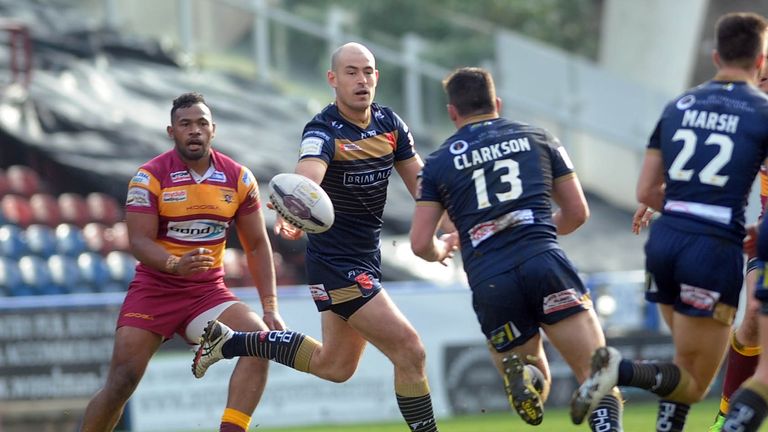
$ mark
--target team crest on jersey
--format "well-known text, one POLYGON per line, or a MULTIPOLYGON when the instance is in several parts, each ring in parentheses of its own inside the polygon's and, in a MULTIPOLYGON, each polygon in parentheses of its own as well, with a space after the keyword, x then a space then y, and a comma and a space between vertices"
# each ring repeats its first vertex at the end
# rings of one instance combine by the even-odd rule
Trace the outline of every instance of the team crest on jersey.
POLYGON ((695 95, 686 95, 678 100, 676 104, 676 107, 680 110, 684 110, 689 108, 696 102, 696 98, 695 95))
POLYGON ((233 203, 234 199, 234 191, 230 189, 220 189, 221 197, 221 201, 225 202, 225 203, 229 204, 233 203))
POLYGON ((450 153, 455 155, 462 154, 467 151, 468 147, 469 147, 467 142, 463 140, 458 140, 449 145, 449 149, 450 153))
POLYGON ((187 181, 191 180, 191 176, 188 171, 178 171, 170 173, 171 182, 175 183, 180 182, 187 181))
POLYGON ((227 180, 225 173, 220 171, 214 171, 210 177, 209 176, 208 180, 214 182, 225 183, 227 180))

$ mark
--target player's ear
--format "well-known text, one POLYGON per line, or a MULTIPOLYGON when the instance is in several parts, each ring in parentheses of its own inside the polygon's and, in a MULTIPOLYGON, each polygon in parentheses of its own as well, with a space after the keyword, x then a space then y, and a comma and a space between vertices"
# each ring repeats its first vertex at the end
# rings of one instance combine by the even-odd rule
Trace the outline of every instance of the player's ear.
POLYGON ((337 88, 336 76, 334 71, 332 70, 328 70, 327 73, 327 81, 329 85, 333 88, 337 88))
POLYGON ((718 68, 722 67, 722 62, 719 54, 716 49, 712 51, 712 56, 713 62, 718 68))
POLYGON ((458 112, 455 106, 451 104, 447 104, 446 106, 449 117, 452 122, 456 122, 458 119, 458 112))
POLYGON ((214 139, 216 131, 216 122, 212 123, 212 127, 211 138, 212 141, 214 139))
POLYGON ((168 137, 172 139, 173 137, 173 127, 169 125, 170 126, 167 126, 166 130, 168 137))
POLYGON ((501 98, 497 97, 495 99, 495 105, 497 114, 500 114, 502 111, 502 102, 501 98))

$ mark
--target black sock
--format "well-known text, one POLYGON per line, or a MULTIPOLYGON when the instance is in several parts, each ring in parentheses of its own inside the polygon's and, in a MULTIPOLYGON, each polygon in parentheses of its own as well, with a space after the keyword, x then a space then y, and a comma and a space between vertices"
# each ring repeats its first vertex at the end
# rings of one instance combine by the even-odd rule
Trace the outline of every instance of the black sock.
POLYGON ((433 411, 430 394, 412 397, 408 396, 402 396, 396 393, 397 402, 402 415, 412 432, 438 432, 433 411))
POLYGON ((659 402, 659 407, 656 426, 656 432, 682 432, 685 425, 686 418, 690 407, 689 405, 681 403, 662 399, 659 402))
POLYGON ((760 427, 768 412, 768 405, 765 399, 758 393, 748 387, 739 390, 733 395, 730 401, 729 408, 722 430, 730 432, 756 432, 760 427))
POLYGON ((668 396, 672 391, 676 389, 681 380, 681 372, 678 366, 667 362, 641 362, 623 359, 619 366, 619 372, 618 385, 623 386, 630 386, 650 391, 662 397, 668 396))
POLYGON ((234 332, 233 337, 222 346, 222 353, 225 358, 232 358, 236 356, 247 356, 265 358, 308 373, 309 363, 313 351, 320 345, 314 339, 301 333, 287 330, 276 331, 234 332))
POLYGON ((614 432, 622 430, 621 414, 622 412, 622 402, 615 394, 609 394, 603 398, 589 417, 589 425, 591 430, 595 432, 614 432))

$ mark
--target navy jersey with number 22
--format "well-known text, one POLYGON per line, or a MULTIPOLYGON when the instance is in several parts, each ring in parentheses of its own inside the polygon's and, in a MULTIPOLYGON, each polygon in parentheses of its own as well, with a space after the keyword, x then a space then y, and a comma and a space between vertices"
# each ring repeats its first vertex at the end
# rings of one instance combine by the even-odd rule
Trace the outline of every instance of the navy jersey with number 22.
POLYGON ((687 92, 667 105, 648 144, 649 151, 660 151, 665 169, 665 200, 662 220, 680 230, 698 234, 711 235, 741 243, 744 233, 744 210, 750 189, 768 148, 768 98, 756 87, 745 82, 710 81, 687 92))
POLYGON ((544 251, 557 248, 556 229, 552 221, 551 193, 553 182, 569 178, 575 174, 566 152, 557 139, 543 129, 505 119, 479 116, 471 119, 472 123, 463 126, 426 160, 421 177, 420 205, 436 202, 444 207, 456 225, 460 235, 462 258, 470 284, 504 272, 533 256, 544 251))

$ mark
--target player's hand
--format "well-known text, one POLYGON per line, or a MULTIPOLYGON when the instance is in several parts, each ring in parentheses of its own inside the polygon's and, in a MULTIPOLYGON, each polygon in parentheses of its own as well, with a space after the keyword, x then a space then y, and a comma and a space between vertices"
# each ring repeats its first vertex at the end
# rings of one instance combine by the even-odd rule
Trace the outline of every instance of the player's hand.
MULTIPOLYGON (((284 218, 277 213, 274 228, 274 234, 288 240, 297 240, 302 237, 303 231, 287 222, 284 218)), ((274 211, 274 207, 271 202, 267 202, 266 207, 274 211)))
POLYGON ((459 240, 458 231, 444 234, 439 237, 437 242, 438 254, 436 261, 444 266, 448 266, 446 260, 453 258, 454 252, 459 249, 459 240))
POLYGON ((196 248, 180 256, 176 269, 176 273, 181 276, 191 275, 203 272, 209 270, 214 263, 214 258, 210 255, 213 251, 206 248, 196 248))
POLYGON ((632 223, 632 232, 636 235, 640 233, 643 228, 647 228, 651 221, 654 214, 654 210, 645 205, 641 204, 636 211, 633 216, 632 223))
POLYGON ((267 326, 271 330, 285 330, 286 328, 285 324, 283 320, 278 311, 271 311, 263 313, 263 320, 267 326))
POLYGON ((743 248, 744 252, 748 257, 749 259, 754 258, 757 254, 758 224, 750 224, 745 227, 746 229, 746 235, 743 241, 743 248))

